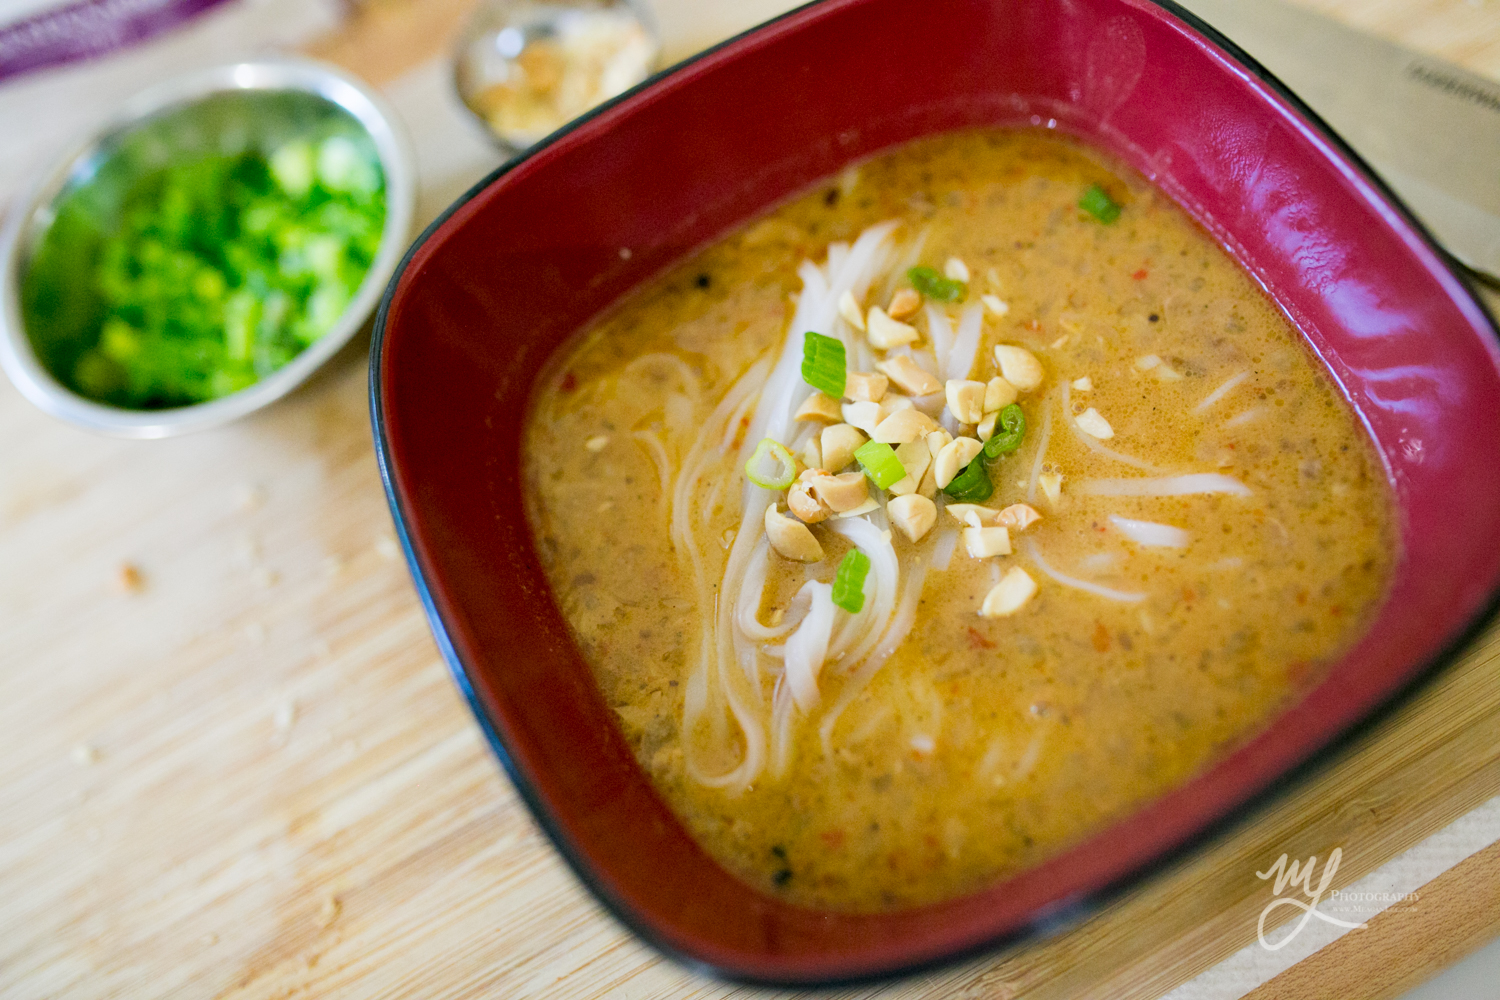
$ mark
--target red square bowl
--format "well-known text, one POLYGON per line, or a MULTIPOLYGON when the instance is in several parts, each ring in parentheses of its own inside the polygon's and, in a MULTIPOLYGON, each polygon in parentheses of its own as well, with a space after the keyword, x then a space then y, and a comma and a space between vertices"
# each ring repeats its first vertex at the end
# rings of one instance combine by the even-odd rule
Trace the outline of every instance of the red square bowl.
POLYGON ((739 978, 786 983, 843 980, 907 970, 1055 924, 1223 823, 1445 656, 1490 608, 1500 577, 1500 359, 1492 322, 1441 253, 1352 153, 1260 68, 1178 7, 1136 0, 829 0, 803 8, 663 74, 506 165, 451 208, 417 243, 389 288, 377 322, 371 388, 376 447, 396 524, 439 645, 496 753, 564 857, 619 918, 666 952, 739 978), (548 588, 523 511, 521 433, 537 373, 564 340, 629 290, 718 235, 846 165, 907 140, 954 128, 995 124, 1059 128, 1117 156, 1153 180, 1222 241, 1292 319, 1370 430, 1394 487, 1404 550, 1389 600, 1366 638, 1303 700, 1250 742, 1187 784, 1048 863, 970 896, 918 909, 865 916, 817 912, 766 897, 728 874, 697 846, 655 792, 616 728, 548 588))

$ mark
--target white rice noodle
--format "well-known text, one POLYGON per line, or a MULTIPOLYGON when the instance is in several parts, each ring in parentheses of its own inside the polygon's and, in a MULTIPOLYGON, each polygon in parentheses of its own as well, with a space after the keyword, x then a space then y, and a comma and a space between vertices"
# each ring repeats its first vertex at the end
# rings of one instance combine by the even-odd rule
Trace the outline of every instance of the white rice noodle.
POLYGON ((952 326, 944 312, 930 302, 924 309, 928 324, 929 338, 932 342, 937 365, 936 377, 941 381, 954 377, 948 374, 954 341, 954 334, 952 326))
POLYGON ((1044 401, 1044 412, 1041 431, 1030 471, 1026 494, 1028 503, 1035 503, 1037 499, 1038 483, 1050 442, 1053 427, 1051 407, 1044 401))
POLYGON ((1265 407, 1255 406, 1227 419, 1223 425, 1224 429, 1232 429, 1251 422, 1263 416, 1266 412, 1265 407))
POLYGON ((1232 477, 1215 473, 1199 473, 1157 478, 1105 478, 1080 480, 1075 487, 1081 493, 1098 496, 1157 497, 1216 494, 1247 496, 1253 495, 1251 489, 1232 477))
POLYGON ((860 614, 848 617, 835 638, 830 654, 839 659, 842 670, 855 670, 888 628, 896 601, 900 567, 888 533, 865 518, 832 519, 826 524, 862 551, 870 560, 871 565, 864 584, 865 601, 860 614))
POLYGON ((811 581, 803 585, 799 595, 807 594, 810 599, 809 609, 798 627, 787 639, 784 645, 785 682, 796 705, 804 713, 811 713, 819 703, 818 677, 828 654, 836 607, 831 599, 832 587, 828 584, 811 581))
POLYGON ((1251 376, 1250 370, 1244 370, 1230 377, 1194 407, 1193 412, 1200 414, 1208 410, 1235 388, 1251 376))
POLYGON ((779 777, 784 774, 790 761, 790 752, 792 744, 792 725, 795 720, 795 704, 784 672, 778 679, 773 690, 770 735, 769 761, 772 772, 779 777))
POLYGON ((968 379, 973 368, 982 332, 983 306, 978 302, 965 308, 960 317, 956 335, 948 360, 946 379, 968 379))
POLYGON ((1135 603, 1145 600, 1148 595, 1144 593, 1121 591, 1064 574, 1054 568, 1044 560, 1034 540, 1027 538, 1025 542, 1025 550, 1027 555, 1041 572, 1059 584, 1123 603, 1135 603))
POLYGON ((931 562, 932 569, 939 571, 946 571, 949 567, 959 539, 959 530, 955 527, 944 527, 937 532, 933 547, 931 562))
POLYGON ((926 226, 918 233, 915 238, 901 249, 899 256, 889 270, 880 290, 879 299, 881 303, 888 302, 894 293, 898 284, 905 278, 909 269, 917 264, 920 259, 921 253, 931 232, 931 226, 926 226))
MULTIPOLYGON (((674 498, 673 539, 688 556, 700 597, 700 613, 705 624, 698 659, 685 694, 684 733, 687 771, 694 780, 711 787, 743 789, 765 768, 767 753, 761 645, 752 630, 742 630, 741 593, 757 563, 761 589, 769 550, 764 544, 763 514, 777 495, 745 481, 741 519, 716 593, 706 582, 701 549, 691 537, 689 510, 708 467, 700 437, 685 463, 674 498), (712 774, 700 759, 697 735, 706 723, 718 758, 726 757, 734 734, 724 725, 726 712, 738 728, 741 746, 738 766, 712 774)), ((785 443, 793 436, 794 409, 812 390, 801 380, 802 333, 809 330, 841 338, 852 366, 867 369, 873 357, 864 337, 854 336, 838 316, 837 301, 847 290, 861 300, 889 257, 889 238, 898 223, 888 222, 867 228, 851 246, 831 246, 826 270, 804 261, 798 272, 804 284, 787 338, 763 386, 741 443, 739 462, 766 436, 785 443)), ((719 438, 721 455, 737 438, 752 392, 741 395, 738 384, 721 403, 705 428, 707 439, 719 438)), ((797 701, 788 670, 782 677, 793 701, 797 701)), ((892 551, 889 589, 895 589, 894 555, 892 551)), ((786 719, 771 718, 773 736, 786 719)), ((777 745, 784 761, 786 748, 777 745)))
POLYGON ((924 546, 918 548, 910 560, 905 578, 901 583, 899 600, 885 630, 878 643, 863 662, 853 665, 854 672, 849 676, 833 705, 827 710, 819 725, 819 732, 824 754, 831 757, 833 751, 832 740, 833 729, 842 713, 864 689, 907 636, 913 626, 931 557, 931 549, 924 546))
POLYGON ((1129 539, 1144 547, 1185 548, 1190 544, 1191 536, 1186 530, 1170 525, 1154 522, 1131 519, 1115 515, 1109 515, 1108 520, 1129 539))
POLYGON ((1078 562, 1081 568, 1091 572, 1103 572, 1112 569, 1120 561, 1120 554, 1116 552, 1097 552, 1083 558, 1078 562))
MULTIPOLYGON (((758 612, 763 599, 765 582, 769 565, 766 550, 769 542, 763 538, 752 556, 736 602, 735 625, 740 632, 755 641, 768 642, 782 638, 798 624, 806 614, 808 603, 804 598, 809 596, 806 585, 797 594, 783 619, 777 626, 766 626, 759 621, 758 612)), ((762 651, 774 656, 779 655, 775 650, 767 649, 762 651)))
MULTIPOLYGON (((738 665, 736 655, 726 664, 721 636, 715 626, 716 613, 714 591, 707 581, 704 559, 691 515, 705 478, 711 475, 717 485, 727 478, 722 447, 714 450, 711 443, 729 436, 728 426, 738 422, 746 404, 761 391, 772 362, 764 357, 743 375, 714 410, 684 461, 674 486, 671 514, 671 538, 678 557, 688 564, 698 597, 701 628, 697 660, 686 685, 684 705, 685 766, 694 779, 712 786, 744 786, 764 765, 764 740, 755 706, 761 699, 758 687, 753 690, 725 668, 738 665), (727 724, 731 719, 741 735, 741 764, 724 773, 710 774, 699 757, 698 734, 705 725, 711 745, 727 749, 734 737, 727 724)), ((763 490, 747 507, 756 509, 751 531, 739 530, 730 560, 747 546, 753 551, 763 535, 762 517, 770 494, 763 490)), ((730 598, 721 608, 732 608, 735 602, 730 598)))
POLYGON ((1093 452, 1110 459, 1149 472, 1161 472, 1160 468, 1151 464, 1113 450, 1105 446, 1097 439, 1085 432, 1078 426, 1071 410, 1071 396, 1069 383, 1065 381, 1062 384, 1062 406, 1064 418, 1076 438, 1093 452))
POLYGON ((634 375, 639 370, 655 365, 662 365, 675 369, 680 385, 696 404, 700 400, 702 393, 702 379, 680 358, 668 352, 652 352, 636 358, 622 368, 622 375, 634 375))
POLYGON ((656 468, 658 473, 662 501, 668 512, 669 519, 672 494, 673 468, 664 444, 654 431, 635 431, 630 436, 643 446, 656 468))

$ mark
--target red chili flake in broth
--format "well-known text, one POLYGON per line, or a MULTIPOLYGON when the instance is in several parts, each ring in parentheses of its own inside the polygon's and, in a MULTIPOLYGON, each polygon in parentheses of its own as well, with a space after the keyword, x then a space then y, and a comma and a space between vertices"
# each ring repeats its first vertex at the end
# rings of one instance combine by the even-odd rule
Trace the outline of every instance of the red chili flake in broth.
POLYGON ((845 840, 845 832, 841 829, 832 829, 819 834, 821 840, 828 846, 830 850, 839 850, 843 847, 845 840))
POLYGON ((569 371, 564 374, 559 385, 559 391, 563 393, 570 393, 576 389, 577 385, 577 379, 573 372, 569 371))
POLYGON ((1091 637, 1092 643, 1097 652, 1103 653, 1109 650, 1111 643, 1111 637, 1109 632, 1105 625, 1101 622, 1096 621, 1096 626, 1091 637))
POLYGON ((1148 269, 1142 268, 1132 274, 1132 278, 1137 281, 1145 280, 1148 276, 1148 269))
POLYGON ((970 625, 967 629, 971 648, 994 649, 996 644, 992 641, 988 639, 970 625))
POLYGON ((735 437, 732 443, 731 450, 737 450, 743 446, 745 433, 749 428, 751 421, 751 417, 747 414, 741 418, 735 437))

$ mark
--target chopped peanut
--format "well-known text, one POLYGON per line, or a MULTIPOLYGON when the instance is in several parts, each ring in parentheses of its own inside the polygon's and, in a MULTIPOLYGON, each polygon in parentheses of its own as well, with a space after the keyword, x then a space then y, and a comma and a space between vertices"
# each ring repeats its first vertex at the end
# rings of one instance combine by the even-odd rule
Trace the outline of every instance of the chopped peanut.
POLYGON ((588 439, 584 442, 586 449, 591 452, 597 453, 602 451, 609 444, 609 437, 606 435, 597 435, 588 439))
POLYGON ((938 491, 935 478, 935 462, 929 464, 920 481, 917 489, 917 493, 930 499, 935 499, 938 491))
POLYGON ((881 408, 880 412, 881 420, 902 409, 913 408, 915 404, 909 397, 895 393, 887 393, 880 402, 881 408))
POLYGON ((822 459, 821 467, 831 473, 837 473, 853 461, 854 452, 866 442, 867 438, 860 430, 848 424, 840 423, 824 428, 820 440, 822 459))
POLYGON ((929 452, 934 458, 940 453, 943 448, 953 440, 952 434, 941 428, 928 435, 926 441, 929 452))
POLYGON ((885 394, 889 381, 886 375, 874 373, 849 372, 846 377, 845 397, 854 401, 879 402, 885 394))
POLYGON ((1160 357, 1154 354, 1137 357, 1135 361, 1135 367, 1142 371, 1148 371, 1153 369, 1162 363, 1160 357))
POLYGON ((871 440, 891 444, 904 444, 922 439, 927 434, 939 428, 934 420, 915 408, 903 408, 896 411, 882 421, 874 430, 871 436, 871 440))
POLYGON ((919 491, 919 486, 931 463, 931 456, 923 439, 900 444, 895 450, 897 458, 907 472, 906 476, 889 487, 888 492, 896 496, 911 494, 919 491))
POLYGON ((999 417, 999 411, 987 412, 984 418, 980 421, 976 427, 976 434, 980 440, 988 440, 994 433, 994 429, 999 417))
POLYGON ((946 511, 962 524, 972 527, 979 527, 989 524, 995 524, 998 511, 993 508, 978 504, 958 503, 950 503, 945 506, 946 511))
POLYGON ((867 433, 872 433, 884 415, 880 404, 869 401, 860 401, 844 404, 840 409, 845 422, 867 433))
POLYGON ((995 294, 985 294, 981 298, 984 305, 991 313, 997 317, 1003 317, 1009 313, 1009 305, 995 294))
POLYGON ((821 561, 824 557, 822 547, 806 525, 780 512, 775 503, 767 507, 765 515, 765 528, 770 545, 777 553, 790 560, 808 563, 821 561))
POLYGON ((1114 431, 1106 419, 1093 407, 1089 407, 1086 411, 1075 418, 1078 427, 1085 433, 1097 439, 1108 439, 1114 437, 1114 431))
POLYGON ((870 343, 878 349, 885 350, 917 341, 920 336, 916 328, 891 318, 886 312, 876 305, 870 309, 867 318, 867 333, 870 343))
POLYGON ((1002 377, 1019 391, 1029 391, 1040 385, 1044 377, 1042 366, 1036 357, 1029 351, 1021 347, 1010 345, 995 345, 994 354, 1001 371, 1002 377))
POLYGON ((789 489, 787 495, 787 504, 793 515, 804 523, 811 524, 824 520, 832 514, 832 510, 811 492, 809 480, 818 474, 813 470, 807 470, 789 489))
POLYGON ((998 584, 992 588, 983 601, 979 614, 986 617, 1000 617, 1012 614, 1026 604, 1037 592, 1037 584, 1026 571, 1017 565, 1009 569, 998 584))
POLYGON ((1072 389, 1078 391, 1092 391, 1093 385, 1091 378, 1086 375, 1073 381, 1071 384, 1072 389))
POLYGON ((932 500, 917 494, 894 497, 887 503, 887 511, 892 524, 912 542, 918 541, 930 531, 936 521, 936 505, 932 500))
POLYGON ((987 389, 985 383, 970 380, 950 379, 945 386, 947 405, 956 420, 965 424, 977 424, 983 419, 985 398, 987 389))
POLYGON ((962 539, 969 555, 974 558, 986 558, 999 555, 1009 555, 1012 551, 1007 527, 967 527, 962 530, 962 539))
POLYGON ((869 497, 868 480, 863 472, 851 472, 837 475, 822 473, 809 477, 808 486, 814 496, 836 513, 848 511, 864 503, 869 497))
POLYGON ((798 457, 804 467, 808 469, 823 469, 823 463, 820 436, 814 435, 804 445, 798 457))
POLYGON ((829 424, 840 422, 842 418, 840 401, 816 391, 802 403, 794 414, 794 419, 799 421, 808 420, 829 424))
POLYGON ((903 391, 913 396, 922 396, 941 391, 944 387, 935 377, 918 366, 908 355, 898 355, 881 362, 877 362, 876 367, 886 374, 893 383, 903 391))
POLYGON ((1041 515, 1032 507, 1023 503, 1017 503, 1009 506, 999 511, 995 519, 997 524, 1020 531, 1041 519, 1041 515))
POLYGON ((886 312, 890 317, 897 320, 903 320, 915 314, 922 304, 922 295, 913 289, 907 288, 898 291, 893 295, 886 312))
POLYGON ((841 316, 855 328, 861 332, 866 331, 866 323, 859 304, 855 299, 851 291, 846 290, 838 301, 838 310, 841 316))
POLYGON ((970 281, 970 271, 964 262, 956 257, 949 257, 945 263, 944 268, 944 274, 948 279, 966 283, 970 281))
POLYGON ((1061 484, 1063 477, 1058 472, 1039 475, 1038 481, 1043 493, 1054 507, 1059 502, 1061 484))
POLYGON ((955 438, 937 454, 934 463, 934 471, 936 484, 939 489, 945 488, 959 472, 963 470, 980 452, 983 446, 977 439, 966 437, 955 438))
POLYGON ((855 507, 845 511, 836 512, 835 516, 841 518, 857 517, 875 510, 879 508, 880 504, 875 498, 867 498, 864 502, 855 507))
POLYGON ((986 387, 983 408, 985 413, 996 412, 1015 402, 1018 396, 1017 389, 1001 376, 995 376, 986 383, 986 387))

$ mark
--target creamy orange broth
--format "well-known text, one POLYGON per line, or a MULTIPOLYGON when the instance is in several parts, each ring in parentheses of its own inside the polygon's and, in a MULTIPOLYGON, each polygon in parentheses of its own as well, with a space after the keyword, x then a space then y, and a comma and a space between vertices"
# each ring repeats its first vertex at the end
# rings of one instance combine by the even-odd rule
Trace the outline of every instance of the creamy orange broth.
MULTIPOLYGON (((747 882, 801 904, 870 911, 921 904, 973 890, 1044 859, 1185 781, 1266 725, 1358 638, 1380 601, 1394 557, 1391 496, 1380 466, 1355 418, 1284 318, 1235 263, 1167 197, 1089 149, 1038 131, 977 131, 924 140, 859 166, 726 238, 641 290, 570 344, 546 379, 525 433, 531 520, 554 592, 642 766, 703 847, 747 882), (973 379, 994 375, 993 343, 1024 344, 1041 359, 1048 381, 1019 400, 1031 426, 1021 450, 994 466, 995 507, 1023 500, 1046 406, 1056 417, 1045 463, 1064 477, 1059 503, 1034 502, 1043 519, 1018 535, 1015 555, 977 561, 959 547, 947 569, 927 574, 914 629, 834 727, 833 756, 825 756, 814 719, 799 719, 792 763, 783 778, 765 772, 746 790, 706 788, 686 774, 681 735, 684 687, 699 651, 701 601, 668 532, 672 478, 720 398, 756 359, 778 350, 787 332, 799 263, 881 220, 900 219, 905 240, 927 231, 918 262, 940 268, 953 255, 970 267, 969 301, 993 292, 1010 306, 1003 319, 987 313, 973 379), (1087 375, 1094 388, 1070 391, 1074 413, 1095 406, 1116 430, 1107 446, 1168 470, 1232 474, 1254 494, 1144 498, 1084 495, 1084 480, 1144 474, 1087 449, 1060 419, 1061 386, 1087 375), (1040 586, 1035 598, 1011 618, 987 619, 975 614, 1000 569, 1023 566, 1040 586), (1141 548, 1106 520, 1111 514, 1188 528, 1187 549, 1141 548), (1054 582, 1028 559, 1027 538, 1056 570, 1147 599, 1123 604, 1054 582), (1098 182, 1125 207, 1117 222, 1105 226, 1077 210, 1081 192, 1098 182), (1240 371, 1250 375, 1202 413, 1194 408, 1240 371), (1139 366, 1154 354, 1180 379, 1139 366)), ((709 580, 718 581, 739 515, 743 460, 731 451, 721 463, 722 489, 701 517, 709 580)), ((829 581, 847 545, 817 527, 829 557, 809 570, 774 556, 761 619, 772 621, 808 575, 829 581)))

